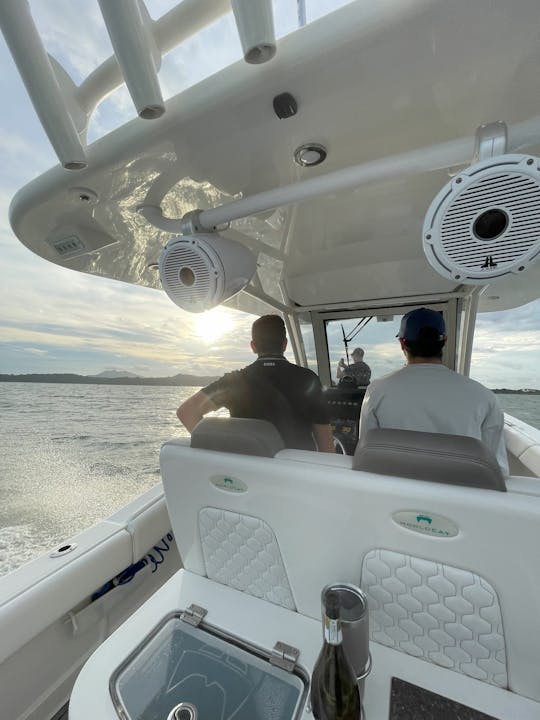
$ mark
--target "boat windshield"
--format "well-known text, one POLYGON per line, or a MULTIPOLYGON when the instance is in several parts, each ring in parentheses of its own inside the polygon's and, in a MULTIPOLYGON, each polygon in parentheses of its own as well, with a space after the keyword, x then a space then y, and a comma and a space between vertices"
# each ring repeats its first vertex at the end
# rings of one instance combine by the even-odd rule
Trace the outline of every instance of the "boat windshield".
POLYGON ((404 365, 404 358, 396 338, 400 325, 402 315, 383 315, 379 316, 360 316, 343 319, 326 321, 325 325, 330 365, 331 380, 333 385, 338 383, 338 370, 342 358, 345 364, 355 362, 357 355, 353 358, 352 353, 357 348, 363 349, 364 353, 362 360, 370 367, 372 380, 398 369, 404 365), (348 360, 345 348, 345 340, 348 348, 348 360))

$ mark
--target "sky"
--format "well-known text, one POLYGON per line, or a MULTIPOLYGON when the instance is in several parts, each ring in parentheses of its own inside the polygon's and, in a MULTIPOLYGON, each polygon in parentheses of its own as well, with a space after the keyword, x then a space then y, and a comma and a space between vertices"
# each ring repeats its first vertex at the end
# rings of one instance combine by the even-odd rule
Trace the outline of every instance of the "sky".
MULTIPOLYGON (((252 316, 222 308, 195 317, 175 306, 164 293, 71 271, 48 262, 31 253, 15 237, 9 225, 8 210, 11 198, 19 188, 58 162, 39 122, 4 41, 0 35, 0 90, 3 102, 0 118, 0 261, 2 269, 0 287, 0 373, 36 373, 69 372, 94 375, 109 369, 125 370, 144 376, 165 376, 183 372, 212 375, 247 364, 252 359, 249 344, 252 316)), ((537 369, 540 365, 540 299, 516 310, 479 315, 475 339, 471 376, 491 387, 540 387, 537 369)), ((95 0, 30 0, 31 11, 48 51, 63 65, 77 84, 111 54, 111 46, 95 0)), ((165 58, 159 75, 165 99, 241 57, 241 50, 231 14, 165 58)), ((90 121, 88 135, 90 143, 136 115, 127 92, 122 87, 101 104, 90 121)), ((296 0, 275 0, 276 36, 281 37, 296 28, 296 0)), ((307 0, 308 21, 346 4, 346 0, 307 0)), ((177 3, 171 0, 146 0, 150 15, 156 19, 177 3)), ((380 352, 400 354, 393 338, 384 338, 381 326, 380 352)))

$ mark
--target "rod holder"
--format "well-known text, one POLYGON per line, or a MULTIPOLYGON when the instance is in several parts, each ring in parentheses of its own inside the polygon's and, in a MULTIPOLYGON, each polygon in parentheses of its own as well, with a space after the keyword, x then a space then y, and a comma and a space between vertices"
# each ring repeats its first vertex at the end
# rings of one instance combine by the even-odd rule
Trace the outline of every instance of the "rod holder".
POLYGON ((146 119, 158 118, 166 111, 157 74, 161 63, 161 54, 157 47, 152 32, 152 21, 143 3, 139 0, 98 0, 105 23, 116 57, 137 112, 140 117, 146 119))
POLYGON ((0 26, 33 105, 44 129, 63 167, 70 170, 84 169, 87 165, 87 158, 77 131, 76 124, 66 105, 59 79, 34 23, 27 0, 3 0, 0 4, 0 26))
POLYGON ((270 60, 276 54, 276 44, 271 0, 232 0, 231 4, 244 54, 245 61, 250 64, 261 64, 270 60))

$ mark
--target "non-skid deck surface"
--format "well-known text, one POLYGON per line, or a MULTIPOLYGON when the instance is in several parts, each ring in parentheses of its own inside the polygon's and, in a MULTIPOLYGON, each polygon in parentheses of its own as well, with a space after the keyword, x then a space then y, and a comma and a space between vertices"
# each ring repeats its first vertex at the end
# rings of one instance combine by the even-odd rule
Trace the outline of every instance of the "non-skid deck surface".
POLYGON ((439 695, 397 678, 392 678, 390 712, 389 720, 500 720, 489 715, 478 711, 439 695))

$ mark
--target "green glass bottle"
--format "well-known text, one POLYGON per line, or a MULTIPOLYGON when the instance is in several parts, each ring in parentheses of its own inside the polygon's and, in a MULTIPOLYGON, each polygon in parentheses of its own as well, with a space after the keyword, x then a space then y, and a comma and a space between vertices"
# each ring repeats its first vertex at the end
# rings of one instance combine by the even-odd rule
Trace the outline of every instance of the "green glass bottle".
POLYGON ((324 643, 312 673, 311 688, 311 703, 313 715, 316 720, 361 720, 361 707, 359 694, 355 676, 352 668, 345 655, 342 642, 342 634, 340 616, 340 600, 337 592, 330 590, 325 596, 325 609, 323 614, 324 634, 324 643))

